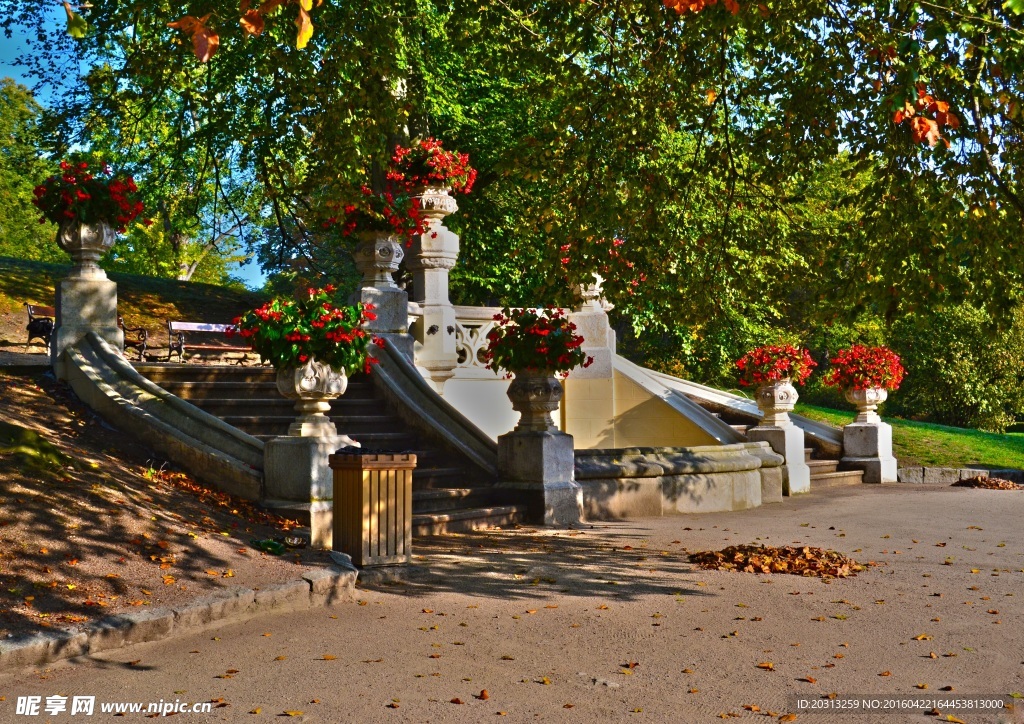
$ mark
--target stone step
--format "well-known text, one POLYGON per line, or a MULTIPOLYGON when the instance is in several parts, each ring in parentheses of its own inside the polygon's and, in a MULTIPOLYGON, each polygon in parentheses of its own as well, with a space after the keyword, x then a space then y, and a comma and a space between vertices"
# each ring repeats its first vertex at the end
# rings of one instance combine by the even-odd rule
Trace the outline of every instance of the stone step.
POLYGON ((811 461, 813 452, 814 452, 813 448, 805 447, 804 450, 804 458, 807 462, 811 461))
POLYGON ((167 381, 181 380, 186 381, 200 381, 275 382, 277 372, 270 366, 212 365, 166 363, 138 363, 134 365, 139 373, 158 384, 167 381))
POLYGON ((415 489, 413 493, 413 509, 415 514, 422 514, 440 512, 449 512, 475 508, 486 507, 495 503, 493 489, 487 488, 468 488, 441 487, 432 489, 415 489))
POLYGON ((848 471, 841 471, 813 474, 810 476, 810 486, 812 491, 818 489, 844 486, 859 485, 863 483, 863 473, 859 470, 852 470, 848 471))
MULTIPOLYGON (((275 381, 259 380, 248 381, 242 380, 219 381, 203 380, 192 381, 176 380, 154 380, 158 385, 175 395, 189 400, 212 399, 263 399, 276 402, 289 400, 278 391, 275 381)), ((369 381, 350 383, 344 395, 333 401, 342 404, 352 400, 364 401, 377 399, 376 391, 369 381)))
POLYGON ((810 459, 806 461, 812 477, 817 474, 821 474, 835 472, 837 471, 839 462, 838 460, 818 460, 810 459))
POLYGON ((442 512, 415 514, 412 520, 413 536, 422 536, 487 529, 492 527, 513 525, 525 521, 527 509, 525 505, 503 505, 487 507, 473 508, 442 512))
POLYGON ((752 425, 746 424, 730 424, 730 427, 738 432, 745 436, 752 425))
MULTIPOLYGON (((297 417, 293 412, 285 410, 283 414, 252 414, 246 415, 226 414, 224 409, 207 408, 204 404, 203 409, 231 425, 251 434, 287 434, 287 429, 297 417)), ((332 414, 330 418, 335 424, 340 434, 346 434, 351 436, 380 433, 404 433, 403 427, 398 419, 387 415, 365 416, 341 416, 332 414)))
POLYGON ((413 480, 415 491, 434 492, 438 490, 452 489, 450 486, 461 485, 483 482, 479 480, 474 480, 472 475, 462 468, 455 466, 437 466, 429 467, 419 465, 421 459, 417 458, 417 466, 413 472, 413 480))

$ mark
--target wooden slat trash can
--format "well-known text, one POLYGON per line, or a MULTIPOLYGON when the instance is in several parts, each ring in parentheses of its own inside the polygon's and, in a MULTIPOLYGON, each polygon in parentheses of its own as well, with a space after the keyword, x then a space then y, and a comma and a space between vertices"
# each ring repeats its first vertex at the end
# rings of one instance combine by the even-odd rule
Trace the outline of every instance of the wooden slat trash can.
POLYGON ((333 473, 333 549, 349 554, 357 567, 410 563, 411 558, 412 536, 412 474, 416 464, 416 454, 406 453, 358 452, 359 448, 341 449, 328 460, 333 473))

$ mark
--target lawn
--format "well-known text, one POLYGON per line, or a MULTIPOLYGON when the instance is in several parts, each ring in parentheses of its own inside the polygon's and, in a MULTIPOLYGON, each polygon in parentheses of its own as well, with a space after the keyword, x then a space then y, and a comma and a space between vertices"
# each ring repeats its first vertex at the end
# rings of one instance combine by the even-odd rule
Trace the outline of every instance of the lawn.
MULTIPOLYGON (((910 421, 898 418, 884 418, 893 427, 893 453, 901 466, 1011 468, 1024 468, 1024 433, 1000 434, 928 423, 910 421)), ((795 412, 806 417, 838 427, 853 421, 855 413, 799 403, 795 412)))

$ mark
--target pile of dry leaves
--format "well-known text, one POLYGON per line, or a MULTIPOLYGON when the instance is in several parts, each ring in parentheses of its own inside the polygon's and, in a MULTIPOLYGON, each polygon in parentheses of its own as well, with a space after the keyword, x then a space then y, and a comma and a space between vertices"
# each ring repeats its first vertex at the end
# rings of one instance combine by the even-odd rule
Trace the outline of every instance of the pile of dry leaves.
POLYGON ((792 546, 774 547, 762 545, 729 546, 719 551, 703 551, 690 554, 689 560, 705 569, 748 572, 753 573, 781 573, 806 576, 829 577, 848 577, 864 570, 865 566, 835 551, 812 547, 796 547, 792 546))
POLYGON ((962 480, 952 484, 955 487, 960 487, 977 488, 995 490, 1024 490, 1024 486, 1019 485, 1009 480, 992 477, 977 476, 972 478, 962 480))

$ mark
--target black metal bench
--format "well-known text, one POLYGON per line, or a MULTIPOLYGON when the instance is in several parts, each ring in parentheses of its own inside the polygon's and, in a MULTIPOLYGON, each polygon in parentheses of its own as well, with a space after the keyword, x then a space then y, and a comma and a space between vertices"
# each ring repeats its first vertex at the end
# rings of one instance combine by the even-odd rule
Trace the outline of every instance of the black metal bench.
POLYGON ((25 344, 26 348, 35 339, 41 339, 48 349, 55 323, 55 309, 51 307, 24 303, 28 317, 28 322, 27 326, 28 338, 25 344))
MULTIPOLYGON (((190 342, 186 343, 186 334, 219 335, 226 336, 228 332, 234 330, 234 326, 229 324, 201 323, 184 322, 168 320, 168 354, 167 361, 170 361, 174 353, 178 354, 180 362, 184 362, 184 354, 186 347, 190 351, 210 351, 219 353, 232 352, 253 353, 251 346, 240 346, 228 344, 197 344, 190 342)), ((245 360, 244 356, 237 363, 242 364, 245 360)))
POLYGON ((142 327, 125 327, 122 316, 117 316, 117 324, 124 334, 124 345, 125 349, 135 349, 139 355, 139 361, 145 362, 148 343, 148 330, 142 327))

